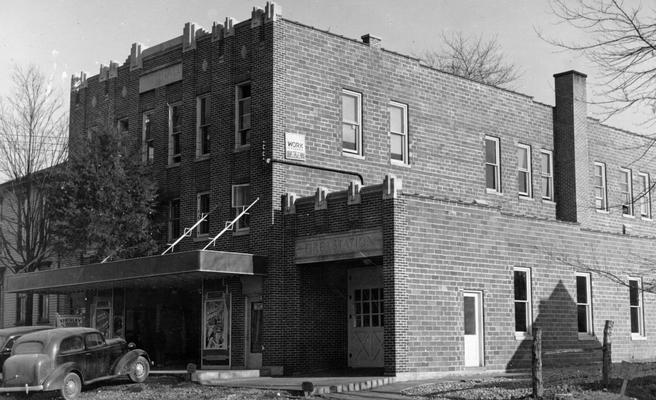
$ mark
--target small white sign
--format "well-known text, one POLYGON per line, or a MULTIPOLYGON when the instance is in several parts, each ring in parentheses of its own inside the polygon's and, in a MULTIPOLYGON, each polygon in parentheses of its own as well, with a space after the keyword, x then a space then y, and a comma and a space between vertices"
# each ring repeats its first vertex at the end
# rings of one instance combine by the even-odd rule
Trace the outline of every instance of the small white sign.
POLYGON ((286 159, 298 160, 305 161, 305 135, 296 133, 286 133, 285 140, 286 149, 285 156, 286 159))

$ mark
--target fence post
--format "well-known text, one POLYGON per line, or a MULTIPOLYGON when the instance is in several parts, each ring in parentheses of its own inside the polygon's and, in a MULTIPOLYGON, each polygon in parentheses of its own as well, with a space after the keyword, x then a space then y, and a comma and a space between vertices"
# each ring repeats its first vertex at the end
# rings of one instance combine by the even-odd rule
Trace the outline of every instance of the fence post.
POLYGON ((602 350, 603 352, 602 377, 603 386, 607 388, 608 386, 612 368, 612 333, 614 322, 610 320, 606 320, 604 329, 603 346, 602 350))
POLYGON ((533 328, 532 364, 532 377, 533 397, 536 399, 542 399, 544 392, 544 385, 542 371, 542 330, 539 328, 533 328))

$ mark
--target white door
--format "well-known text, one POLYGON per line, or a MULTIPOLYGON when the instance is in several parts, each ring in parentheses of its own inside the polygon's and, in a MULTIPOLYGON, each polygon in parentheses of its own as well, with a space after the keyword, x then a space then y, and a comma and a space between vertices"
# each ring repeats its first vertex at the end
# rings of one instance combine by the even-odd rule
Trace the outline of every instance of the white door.
POLYGON ((353 368, 374 367, 384 367, 383 347, 384 315, 383 275, 381 267, 369 267, 348 270, 348 296, 349 300, 348 325, 348 366, 353 368))
POLYGON ((483 334, 482 311, 482 297, 481 292, 464 292, 463 296, 464 304, 464 358, 466 367, 474 367, 483 366, 484 355, 483 350, 483 334))
POLYGON ((246 364, 247 368, 258 369, 262 367, 262 347, 263 343, 262 338, 263 312, 263 304, 261 296, 246 297, 246 325, 245 329, 246 337, 246 364))

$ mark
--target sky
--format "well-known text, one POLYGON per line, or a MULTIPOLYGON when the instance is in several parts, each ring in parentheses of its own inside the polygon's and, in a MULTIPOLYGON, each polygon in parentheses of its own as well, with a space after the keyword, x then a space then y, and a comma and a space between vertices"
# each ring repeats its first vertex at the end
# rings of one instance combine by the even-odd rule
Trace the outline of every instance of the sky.
MULTIPOLYGON (((583 40, 581 33, 557 22, 547 0, 329 0, 277 0, 276 4, 282 6, 283 17, 358 40, 366 32, 381 37, 383 48, 410 55, 440 47, 442 33, 461 31, 467 35, 497 39, 508 61, 518 66, 523 75, 515 85, 516 91, 532 96, 539 102, 554 105, 553 74, 575 69, 588 75, 589 98, 594 95, 595 69, 578 55, 559 50, 539 38, 536 30, 552 38, 583 40)), ((132 42, 139 42, 148 47, 180 35, 185 22, 194 22, 209 30, 214 20, 221 23, 229 16, 241 21, 250 18, 252 6, 264 7, 266 0, 166 0, 46 0, 10 1, 4 0, 0 20, 0 69, 6 73, 0 74, 0 96, 9 95, 11 88, 10 72, 15 64, 22 66, 33 64, 39 66, 68 107, 71 74, 86 71, 89 76, 98 74, 100 65, 114 60, 122 64, 128 56, 132 42)), ((635 125, 635 120, 645 116, 635 115, 625 116, 609 123, 625 129, 646 133, 644 126, 635 125)))

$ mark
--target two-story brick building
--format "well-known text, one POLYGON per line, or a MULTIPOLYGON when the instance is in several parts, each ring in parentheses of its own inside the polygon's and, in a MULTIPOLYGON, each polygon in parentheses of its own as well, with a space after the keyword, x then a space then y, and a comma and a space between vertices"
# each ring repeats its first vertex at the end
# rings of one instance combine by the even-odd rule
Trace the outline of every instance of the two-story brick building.
POLYGON ((72 85, 70 147, 106 121, 135 137, 161 188, 161 218, 167 220, 169 244, 205 215, 209 216, 167 255, 71 267, 8 278, 7 287, 10 292, 67 293, 85 290, 90 323, 111 334, 140 341, 163 366, 197 362, 202 368, 265 369, 287 373, 325 369, 373 367, 405 379, 473 369, 496 370, 528 366, 532 327, 542 327, 546 349, 573 349, 559 360, 588 361, 596 357, 605 319, 615 321, 613 356, 616 360, 654 358, 655 296, 641 290, 651 260, 656 259, 651 202, 651 176, 656 170, 652 157, 642 156, 651 139, 604 125, 587 117, 586 76, 573 70, 555 75, 555 107, 535 102, 529 96, 467 80, 426 66, 420 60, 383 49, 381 40, 369 34, 357 41, 283 18, 278 6, 269 2, 264 9, 254 9, 250 19, 238 23, 230 18, 206 32, 189 22, 180 36, 145 50, 135 43, 126 62, 101 66, 99 75, 74 77, 72 85), (251 206, 246 215, 206 250, 200 250, 246 207, 251 206))

